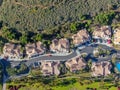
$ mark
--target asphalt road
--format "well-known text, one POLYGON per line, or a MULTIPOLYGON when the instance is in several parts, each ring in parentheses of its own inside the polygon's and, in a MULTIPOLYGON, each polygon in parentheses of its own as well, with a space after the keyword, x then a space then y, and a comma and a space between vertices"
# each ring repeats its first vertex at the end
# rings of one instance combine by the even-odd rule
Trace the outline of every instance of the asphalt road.
POLYGON ((111 60, 113 54, 118 53, 120 53, 120 51, 115 50, 113 47, 109 47, 105 45, 101 45, 95 44, 93 45, 89 45, 91 46, 85 47, 86 48, 80 50, 81 55, 83 53, 87 53, 88 55, 88 57, 86 58, 91 59, 95 61, 107 61, 111 60), (94 57, 93 54, 94 49, 98 47, 100 47, 107 50, 111 51, 111 54, 109 56, 97 58, 94 57))
MULTIPOLYGON (((25 62, 27 66, 31 65, 32 63, 37 62, 44 60, 49 61, 65 61, 74 57, 78 55, 77 51, 78 52, 81 52, 79 54, 83 53, 87 53, 89 58, 94 59, 98 61, 112 60, 111 59, 112 55, 113 54, 116 53, 120 53, 120 51, 116 51, 114 48, 110 47, 109 47, 105 45, 91 44, 93 45, 88 46, 84 48, 79 51, 78 49, 74 50, 70 55, 64 56, 44 56, 32 58, 29 60, 22 61, 25 62), (93 51, 96 47, 100 47, 99 46, 105 49, 113 51, 111 52, 113 53, 110 55, 106 57, 100 58, 94 58, 93 55, 93 51)), ((14 66, 18 65, 20 62, 21 61, 11 61, 11 64, 14 66)))
MULTIPOLYGON (((50 61, 64 61, 72 58, 76 56, 77 56, 77 52, 75 51, 72 52, 72 53, 66 56, 44 56, 32 58, 29 60, 25 60, 26 65, 28 66, 35 62, 38 62, 43 60, 50 61)), ((18 65, 20 62, 21 61, 11 61, 11 64, 14 66, 18 65)), ((24 62, 24 61, 23 60, 23 62, 24 62)))

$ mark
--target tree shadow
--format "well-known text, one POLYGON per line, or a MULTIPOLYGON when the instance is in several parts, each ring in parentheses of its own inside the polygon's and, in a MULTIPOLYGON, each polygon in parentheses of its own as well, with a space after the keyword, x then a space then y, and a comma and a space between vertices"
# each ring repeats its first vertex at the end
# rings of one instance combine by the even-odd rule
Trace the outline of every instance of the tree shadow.
POLYGON ((6 67, 9 66, 10 66, 10 62, 5 59, 1 59, 1 61, 3 65, 3 71, 4 69, 3 74, 4 72, 5 76, 9 76, 6 70, 6 67))
POLYGON ((9 41, 1 36, 0 37, 0 41, 1 41, 5 43, 7 43, 9 41))
POLYGON ((90 59, 94 62, 98 61, 99 60, 95 58, 92 54, 88 54, 86 58, 84 59, 89 60, 90 59))
POLYGON ((10 29, 12 33, 15 33, 15 39, 19 40, 19 37, 22 36, 22 33, 20 32, 15 28, 10 28, 9 31, 10 29))
POLYGON ((0 7, 2 5, 3 1, 4 0, 0 0, 0 7))

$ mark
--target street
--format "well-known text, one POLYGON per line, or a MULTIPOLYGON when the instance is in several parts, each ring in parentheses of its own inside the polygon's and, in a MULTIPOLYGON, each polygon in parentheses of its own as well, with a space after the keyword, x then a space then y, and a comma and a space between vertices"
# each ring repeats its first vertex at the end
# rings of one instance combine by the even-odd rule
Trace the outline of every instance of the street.
MULTIPOLYGON (((42 56, 33 58, 28 59, 30 60, 16 61, 10 61, 12 60, 8 61, 10 60, 7 61, 2 59, 1 62, 3 64, 4 70, 3 84, 3 90, 5 90, 4 88, 6 88, 6 83, 5 85, 6 77, 8 76, 6 71, 5 69, 7 65, 8 64, 10 63, 13 67, 18 65, 22 62, 26 62, 25 63, 29 68, 30 66, 30 65, 36 62, 39 62, 43 60, 50 61, 65 61, 75 57, 82 54, 83 53, 87 53, 87 58, 85 59, 92 59, 94 61, 99 61, 97 62, 103 61, 107 61, 111 60, 113 54, 115 54, 119 56, 120 56, 120 50, 115 50, 114 48, 103 45, 93 44, 90 45, 85 47, 81 49, 77 49, 79 48, 72 50, 74 51, 70 54, 65 56, 59 56, 61 55, 57 56, 44 56, 46 55, 42 56), (107 50, 111 51, 111 54, 105 57, 95 58, 93 54, 94 49, 98 47, 100 47, 107 50)), ((21 77, 27 75, 28 73, 24 75, 20 75, 17 77, 18 76, 14 76, 18 78, 19 77, 21 77)), ((11 76, 10 78, 12 78, 11 76)))
POLYGON ((88 54, 88 58, 91 59, 95 60, 94 59, 96 60, 94 61, 98 60, 96 61, 102 61, 111 60, 112 54, 119 53, 120 53, 120 50, 116 50, 112 47, 109 47, 105 45, 92 44, 88 46, 85 46, 87 47, 80 49, 82 50, 77 49, 73 50, 74 51, 70 54, 65 56, 59 56, 61 55, 57 56, 43 56, 32 58, 28 59, 30 60, 16 61, 11 61, 9 62, 13 65, 11 66, 16 66, 17 65, 21 62, 25 62, 27 66, 29 66, 33 63, 35 62, 39 62, 43 60, 50 61, 65 61, 70 59, 74 57, 83 53, 87 53, 88 54), (111 55, 108 56, 103 58, 97 58, 93 57, 93 52, 95 48, 97 48, 98 47, 102 47, 103 49, 110 50, 111 51, 111 55))

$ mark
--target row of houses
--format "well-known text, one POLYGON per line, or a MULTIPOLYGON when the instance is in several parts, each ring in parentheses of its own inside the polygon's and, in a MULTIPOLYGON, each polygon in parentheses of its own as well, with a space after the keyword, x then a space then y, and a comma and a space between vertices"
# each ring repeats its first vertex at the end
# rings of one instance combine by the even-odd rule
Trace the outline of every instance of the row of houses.
MULTIPOLYGON (((6 43, 3 48, 3 55, 2 56, 11 58, 12 59, 18 59, 23 58, 23 52, 21 48, 21 45, 17 45, 12 43, 6 43)), ((30 43, 25 46, 25 51, 27 52, 25 52, 27 56, 27 57, 31 57, 43 54, 44 53, 46 49, 45 48, 41 42, 38 42, 34 43, 30 43)))
MULTIPOLYGON (((115 30, 112 30, 110 26, 101 26, 103 27, 96 26, 92 34, 92 36, 88 33, 86 29, 81 29, 83 30, 78 31, 78 33, 77 33, 72 36, 71 35, 72 40, 72 44, 73 42, 74 46, 79 47, 82 45, 85 45, 89 43, 92 39, 94 43, 95 42, 106 44, 111 44, 112 38, 112 36, 114 36, 113 41, 114 44, 120 44, 120 28, 116 28, 115 30)), ((52 40, 52 44, 50 46, 50 51, 57 53, 69 53, 70 51, 70 44, 69 40, 65 38, 60 38, 62 39, 56 39, 52 40)), ((32 57, 40 55, 45 53, 46 49, 43 44, 40 41, 35 43, 30 43, 25 46, 25 50, 27 57, 32 57)), ((10 57, 11 58, 21 58, 23 55, 23 53, 22 53, 20 48, 22 47, 20 45, 16 45, 11 43, 6 43, 4 46, 3 51, 3 55, 6 56, 10 57)))
MULTIPOLYGON (((111 72, 112 64, 108 61, 104 61, 100 62, 92 62, 91 71, 92 71, 91 74, 93 76, 106 76, 110 74, 111 74, 111 72)), ((57 75, 61 74, 60 73, 60 62, 58 61, 54 62, 56 61, 42 61, 41 64, 41 71, 44 76, 57 75)), ((73 58, 68 60, 65 62, 65 66, 67 67, 70 72, 74 73, 81 70, 85 69, 87 67, 87 63, 84 58, 80 56, 77 56, 73 58)))
MULTIPOLYGON (((3 54, 2 56, 11 58, 12 59, 19 59, 23 57, 23 51, 21 49, 21 45, 17 45, 12 43, 6 43, 3 48, 3 54)), ((46 52, 46 48, 45 47, 42 43, 42 42, 39 41, 35 43, 28 43, 25 47, 25 51, 24 55, 27 55, 28 58, 34 57, 44 54, 46 52)), ((52 44, 50 46, 50 51, 56 53, 69 53, 70 51, 70 43, 68 39, 64 38, 60 39, 56 39, 52 40, 52 44)))

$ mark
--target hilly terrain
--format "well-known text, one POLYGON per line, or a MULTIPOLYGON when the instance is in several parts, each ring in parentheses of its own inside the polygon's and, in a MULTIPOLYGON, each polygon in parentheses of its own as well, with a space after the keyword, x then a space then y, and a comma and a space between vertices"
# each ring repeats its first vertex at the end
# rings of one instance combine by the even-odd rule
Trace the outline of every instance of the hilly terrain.
POLYGON ((2 23, 23 32, 24 30, 29 31, 34 31, 41 30, 50 29, 56 26, 62 25, 66 23, 69 23, 74 21, 78 21, 82 18, 79 17, 82 15, 89 15, 92 17, 103 11, 107 11, 112 8, 118 8, 119 6, 119 0, 0 0, 1 5, 0 8, 0 21, 4 22, 2 23))

